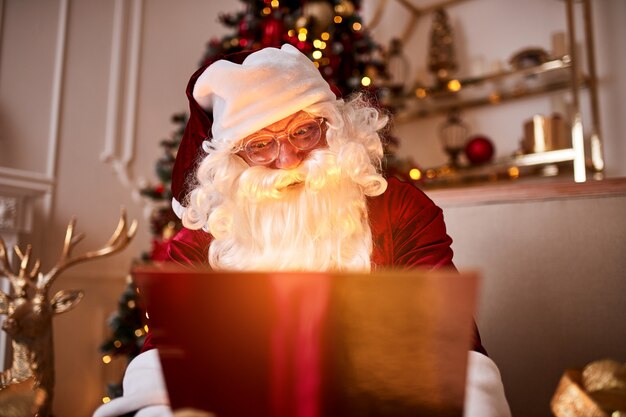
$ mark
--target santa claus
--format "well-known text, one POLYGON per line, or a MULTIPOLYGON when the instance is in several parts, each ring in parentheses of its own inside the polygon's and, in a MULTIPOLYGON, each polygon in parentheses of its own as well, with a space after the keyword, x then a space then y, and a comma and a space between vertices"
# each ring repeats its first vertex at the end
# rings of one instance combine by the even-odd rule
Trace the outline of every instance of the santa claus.
MULTIPOLYGON (((179 150, 173 179, 174 209, 185 227, 170 243, 169 255, 172 260, 186 266, 205 265, 221 270, 357 271, 366 272, 380 268, 452 267, 451 239, 446 232, 442 211, 421 190, 392 178, 386 179, 381 175, 382 144, 379 133, 387 124, 389 118, 359 96, 345 101, 337 98, 311 61, 290 44, 216 61, 192 75, 187 91, 190 104, 190 118, 179 150)), ((156 350, 148 337, 143 353, 131 362, 124 377, 124 396, 99 408, 93 417, 117 416, 138 410, 137 417, 171 415, 156 350)), ((486 355, 476 331, 474 350, 470 352, 465 407, 465 416, 510 416, 497 366, 486 355)))

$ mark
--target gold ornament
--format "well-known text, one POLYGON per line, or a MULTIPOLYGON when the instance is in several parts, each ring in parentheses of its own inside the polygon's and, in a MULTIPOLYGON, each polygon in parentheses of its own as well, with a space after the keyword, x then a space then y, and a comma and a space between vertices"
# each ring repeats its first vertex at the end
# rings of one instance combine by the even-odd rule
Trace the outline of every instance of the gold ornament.
POLYGON ((11 367, 0 373, 0 410, 12 410, 10 416, 29 416, 46 417, 51 415, 54 386, 54 363, 52 321, 53 316, 70 310, 76 306, 83 296, 83 292, 79 290, 62 290, 50 297, 49 291, 56 278, 65 270, 81 262, 89 261, 119 252, 127 246, 135 235, 137 224, 134 220, 128 228, 125 212, 122 212, 117 228, 110 239, 102 248, 72 257, 72 249, 85 235, 74 236, 75 219, 71 221, 67 228, 61 257, 47 275, 40 272, 40 263, 37 259, 31 269, 30 258, 32 248, 29 244, 23 253, 16 245, 14 249, 19 261, 18 273, 14 274, 8 259, 8 253, 4 242, 0 237, 0 277, 8 278, 13 292, 9 294, 0 291, 0 313, 8 316, 1 327, 12 339, 13 354, 11 367))
POLYGON ((567 370, 562 377, 551 401, 551 409, 556 417, 601 417, 626 416, 626 364, 607 359, 593 362, 589 364, 582 370, 567 370))
POLYGON ((307 1, 302 8, 302 15, 298 20, 295 27, 303 27, 311 24, 310 28, 316 37, 328 28, 331 23, 332 23, 334 15, 332 7, 327 1, 307 1), (298 26, 302 17, 306 22, 304 25, 298 26))
POLYGON ((295 25, 296 29, 299 29, 306 28, 309 22, 308 18, 304 15, 297 18, 295 25))
POLYGON ((349 0, 342 0, 340 3, 335 6, 335 12, 339 15, 344 17, 353 15, 355 11, 355 8, 353 3, 349 0))

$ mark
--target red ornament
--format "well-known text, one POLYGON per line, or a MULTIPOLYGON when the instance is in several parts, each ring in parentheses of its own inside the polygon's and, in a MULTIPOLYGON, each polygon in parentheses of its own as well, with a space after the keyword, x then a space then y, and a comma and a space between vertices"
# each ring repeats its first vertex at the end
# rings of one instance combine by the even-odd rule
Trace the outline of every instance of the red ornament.
POLYGON ((489 162, 493 157, 495 152, 495 148, 493 143, 488 137, 478 135, 480 136, 474 136, 468 139, 464 151, 467 158, 472 164, 483 164, 489 162))
POLYGON ((267 19, 263 23, 263 34, 261 42, 263 47, 279 47, 282 45, 282 41, 283 35, 285 31, 285 27, 283 21, 272 17, 267 19))

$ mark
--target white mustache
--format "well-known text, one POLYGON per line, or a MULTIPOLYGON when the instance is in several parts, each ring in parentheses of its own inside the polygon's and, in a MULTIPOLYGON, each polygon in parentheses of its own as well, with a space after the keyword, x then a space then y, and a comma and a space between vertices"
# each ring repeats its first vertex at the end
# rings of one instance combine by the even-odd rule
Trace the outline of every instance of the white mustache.
POLYGON ((329 151, 323 149, 312 152, 298 167, 289 170, 270 168, 263 166, 252 166, 245 170, 238 179, 239 185, 238 193, 240 197, 258 201, 269 199, 279 199, 285 196, 293 186, 303 183, 312 190, 318 190, 326 184, 328 178, 337 174, 337 170, 334 166, 334 156, 329 151))

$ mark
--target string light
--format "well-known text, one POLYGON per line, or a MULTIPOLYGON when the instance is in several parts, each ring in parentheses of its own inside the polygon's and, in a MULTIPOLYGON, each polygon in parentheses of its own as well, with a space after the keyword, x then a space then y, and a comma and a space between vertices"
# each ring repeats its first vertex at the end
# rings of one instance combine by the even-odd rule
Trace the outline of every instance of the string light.
POLYGON ((320 39, 316 39, 313 41, 313 45, 314 47, 319 49, 321 45, 322 41, 318 40, 320 39))
POLYGON ((278 8, 279 6, 279 1, 277 0, 272 0, 271 3, 272 8, 278 8))
POLYGON ((319 69, 320 63, 316 61, 313 62, 313 63, 315 67, 319 69))
POLYGON ((105 404, 110 402, 111 400, 111 398, 107 396, 106 396, 102 398, 102 403, 105 404))
POLYGON ((330 39, 330 34, 327 32, 323 32, 320 36, 323 41, 326 41, 330 39))
POLYGON ((289 29, 288 31, 288 35, 289 37, 293 37, 295 35, 295 31, 293 29, 289 29))
POLYGON ((102 358, 103 363, 108 364, 112 361, 112 359, 110 355, 104 355, 102 358))
POLYGON ((333 20, 334 20, 334 23, 338 24, 342 22, 342 17, 337 15, 338 16, 335 16, 333 20))
POLYGON ((120 340, 116 340, 114 341, 114 345, 116 348, 120 348, 122 345, 121 341, 120 340))
POLYGON ((447 83, 447 87, 450 91, 455 92, 459 91, 461 89, 461 85, 460 81, 456 79, 452 79, 447 83))
POLYGON ((148 325, 144 325, 144 331, 147 333, 149 330, 148 325))
POLYGON ((489 94, 489 99, 490 103, 495 104, 499 103, 501 99, 501 96, 496 92, 489 94))
POLYGON ((417 98, 424 99, 427 95, 426 89, 419 87, 421 88, 417 88, 415 92, 417 98))
POLYGON ((265 7, 262 9, 262 13, 265 15, 269 15, 271 13, 271 9, 269 7, 265 7))
POLYGON ((361 23, 357 22, 354 22, 352 26, 353 30, 355 31, 359 31, 362 27, 361 23))
POLYGON ((514 166, 509 168, 508 169, 508 173, 511 178, 518 178, 520 174, 519 168, 514 166))
POLYGON ((318 50, 317 50, 312 53, 312 57, 317 60, 318 58, 319 60, 322 56, 322 52, 318 50))
POLYGON ((420 170, 416 168, 414 168, 410 170, 409 173, 410 178, 416 181, 420 180, 422 178, 422 174, 420 170))
POLYGON ((369 77, 365 76, 361 79, 361 84, 366 87, 370 85, 371 83, 371 79, 369 77))
POLYGON ((300 30, 299 28, 298 39, 298 40, 302 42, 306 41, 307 35, 308 32, 306 28, 301 28, 300 30))
POLYGON ((143 335, 143 329, 139 328, 140 329, 136 329, 134 333, 136 337, 139 337, 143 335))
POLYGON ((128 308, 133 309, 135 308, 136 304, 134 300, 129 300, 127 303, 128 308))

